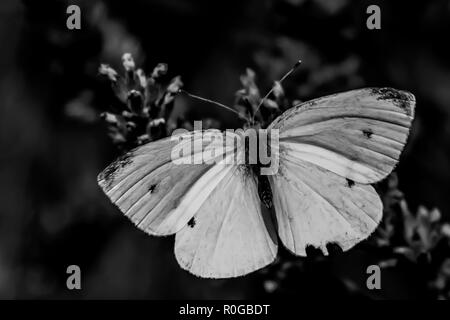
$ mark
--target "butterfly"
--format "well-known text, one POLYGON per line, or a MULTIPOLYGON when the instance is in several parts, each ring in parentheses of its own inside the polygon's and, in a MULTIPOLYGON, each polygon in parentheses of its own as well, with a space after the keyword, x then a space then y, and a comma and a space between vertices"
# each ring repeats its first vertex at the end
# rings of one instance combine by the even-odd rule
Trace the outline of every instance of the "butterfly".
MULTIPOLYGON (((414 116, 415 98, 411 93, 390 88, 364 88, 326 96, 302 103, 285 111, 268 126, 268 130, 279 130, 278 156, 280 165, 276 174, 263 176, 249 166, 224 163, 174 164, 171 153, 177 143, 176 139, 166 138, 143 145, 127 153, 108 166, 98 177, 98 183, 106 194, 137 227, 150 235, 161 236, 175 235, 175 256, 180 266, 196 276, 208 278, 227 278, 241 276, 265 267, 276 259, 279 241, 295 255, 306 256, 306 247, 311 246, 318 248, 327 256, 327 244, 334 243, 346 251, 368 237, 377 228, 382 216, 382 201, 371 184, 384 179, 395 167, 406 142, 414 116)), ((184 133, 184 137, 195 141, 195 132, 184 133)), ((192 154, 205 152, 204 148, 192 149, 192 154)))

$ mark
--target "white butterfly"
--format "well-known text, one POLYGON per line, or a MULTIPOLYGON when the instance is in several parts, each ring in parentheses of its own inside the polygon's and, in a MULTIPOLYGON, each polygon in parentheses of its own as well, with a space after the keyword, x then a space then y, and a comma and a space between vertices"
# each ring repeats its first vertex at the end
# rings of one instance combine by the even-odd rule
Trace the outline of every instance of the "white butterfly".
POLYGON ((385 178, 393 169, 406 142, 414 115, 415 99, 412 94, 389 88, 366 88, 327 96, 303 103, 288 110, 272 122, 268 129, 279 129, 279 172, 263 179, 252 171, 237 165, 201 164, 174 164, 171 160, 171 150, 177 142, 168 138, 149 143, 129 152, 106 168, 98 177, 99 184, 108 196, 139 228, 152 235, 161 236, 175 234, 175 256, 181 267, 200 277, 221 278, 241 276, 261 268, 273 262, 277 254, 277 231, 283 245, 296 255, 305 256, 308 245, 319 248, 327 255, 327 243, 336 243, 345 251, 370 235, 378 225, 382 216, 382 202, 371 184, 385 178), (275 219, 259 198, 265 180, 270 187, 275 219))

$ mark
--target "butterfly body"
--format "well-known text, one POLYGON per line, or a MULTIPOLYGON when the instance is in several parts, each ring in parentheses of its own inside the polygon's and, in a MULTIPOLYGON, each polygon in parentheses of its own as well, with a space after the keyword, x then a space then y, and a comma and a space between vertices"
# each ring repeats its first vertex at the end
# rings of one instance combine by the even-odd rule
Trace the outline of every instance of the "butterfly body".
MULTIPOLYGON (((259 133, 256 136, 256 154, 254 163, 248 163, 244 164, 244 170, 246 175, 251 175, 255 178, 257 182, 259 199, 267 209, 272 209, 273 205, 272 198, 272 193, 269 180, 266 175, 262 174, 262 168, 267 168, 270 164, 264 164, 261 158, 261 153, 266 151, 266 155, 271 155, 271 146, 270 131, 262 130, 260 123, 256 122, 255 124, 247 124, 246 130, 254 130, 259 133), (265 140, 260 138, 265 135, 265 140)), ((251 151, 250 153, 251 146, 249 145, 250 141, 244 138, 245 159, 247 163, 252 158, 251 151)))
MULTIPOLYGON (((366 88, 332 95, 305 102, 286 111, 267 126, 267 134, 277 133, 277 139, 258 140, 257 162, 235 164, 224 161, 235 155, 251 155, 244 136, 235 133, 223 134, 224 141, 230 139, 238 142, 236 148, 220 149, 220 143, 202 140, 195 132, 187 132, 173 139, 167 138, 150 143, 133 150, 106 168, 98 178, 100 185, 113 202, 141 229, 150 234, 159 236, 175 234, 175 255, 181 267, 198 276, 210 278, 224 278, 240 276, 259 269, 272 262, 277 255, 278 239, 295 255, 306 256, 306 247, 313 246, 328 255, 327 244, 334 243, 345 251, 368 237, 379 224, 382 214, 382 203, 374 188, 370 185, 386 177, 396 165, 407 139, 414 115, 415 100, 413 94, 389 88, 366 88), (200 148, 191 149, 192 157, 203 156, 211 149, 217 151, 215 163, 176 164, 172 150, 180 143, 197 142, 200 148), (272 161, 277 160, 276 170, 267 172, 269 165, 260 156, 260 148, 265 148, 272 161)), ((216 130, 205 130, 213 134, 221 133, 216 130)))

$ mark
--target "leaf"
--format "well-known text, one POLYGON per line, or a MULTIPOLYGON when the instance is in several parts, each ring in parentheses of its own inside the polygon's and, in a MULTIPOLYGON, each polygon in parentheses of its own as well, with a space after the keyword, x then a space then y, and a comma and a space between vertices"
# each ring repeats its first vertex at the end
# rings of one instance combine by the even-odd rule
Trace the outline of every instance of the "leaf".
POLYGON ((278 110, 279 108, 277 103, 273 100, 269 99, 265 99, 263 105, 268 108, 271 109, 273 109, 278 110))

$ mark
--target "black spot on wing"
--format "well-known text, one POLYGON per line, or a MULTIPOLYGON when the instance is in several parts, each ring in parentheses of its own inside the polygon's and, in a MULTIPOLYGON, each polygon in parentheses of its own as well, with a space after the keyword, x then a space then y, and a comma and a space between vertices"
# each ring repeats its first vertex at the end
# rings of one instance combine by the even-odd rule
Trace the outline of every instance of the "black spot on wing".
POLYGON ((367 138, 371 138, 371 137, 373 133, 373 131, 369 129, 366 129, 362 130, 362 131, 365 137, 366 136, 367 138))
POLYGON ((132 153, 126 153, 113 162, 101 172, 98 176, 98 181, 104 181, 103 185, 102 185, 105 190, 107 191, 111 188, 116 176, 121 169, 128 165, 132 162, 132 153))
POLYGON ((196 224, 195 218, 193 217, 188 221, 187 225, 191 228, 194 228, 196 224))
POLYGON ((372 94, 377 95, 377 100, 390 100, 396 106, 404 110, 408 116, 412 116, 412 104, 415 100, 414 96, 410 93, 404 91, 398 90, 391 88, 372 88, 372 94))
POLYGON ((347 182, 348 187, 350 188, 354 186, 355 182, 352 180, 347 178, 346 180, 347 182))

